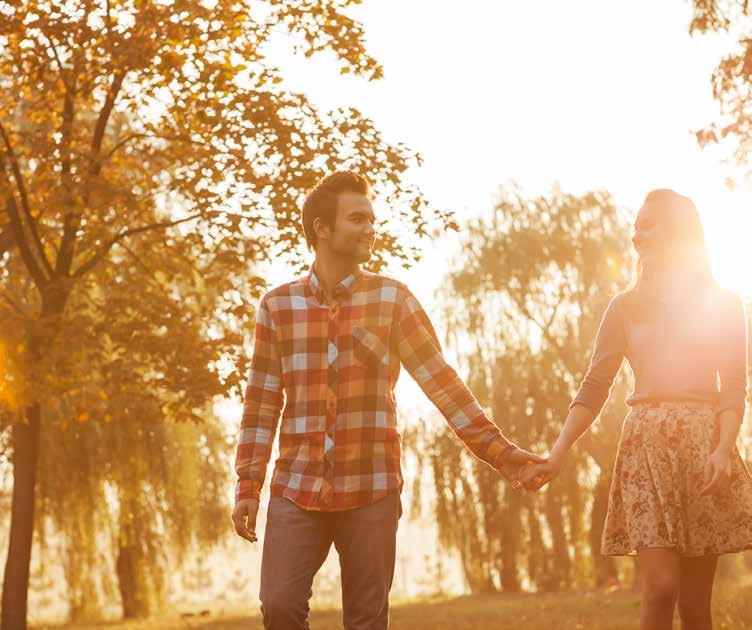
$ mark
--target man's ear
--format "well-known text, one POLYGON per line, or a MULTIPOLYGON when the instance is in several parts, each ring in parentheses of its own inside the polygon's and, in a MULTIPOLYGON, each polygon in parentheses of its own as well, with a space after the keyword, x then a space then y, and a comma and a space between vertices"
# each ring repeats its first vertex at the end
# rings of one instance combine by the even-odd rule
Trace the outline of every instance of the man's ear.
POLYGON ((331 227, 320 217, 315 217, 312 224, 317 244, 321 239, 326 240, 330 237, 331 231, 331 227))

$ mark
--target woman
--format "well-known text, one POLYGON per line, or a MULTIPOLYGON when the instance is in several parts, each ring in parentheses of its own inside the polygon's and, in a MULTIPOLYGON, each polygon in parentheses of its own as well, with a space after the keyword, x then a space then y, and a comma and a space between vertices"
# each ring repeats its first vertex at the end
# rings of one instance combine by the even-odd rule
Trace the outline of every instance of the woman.
POLYGON ((520 478, 527 489, 538 489, 557 475, 570 448, 600 413, 625 356, 634 372, 635 388, 627 403, 631 408, 624 424, 616 460, 602 542, 603 555, 638 554, 643 578, 641 618, 642 630, 670 629, 677 601, 683 630, 711 628, 711 596, 718 555, 752 548, 752 480, 734 445, 744 415, 746 391, 746 330, 743 306, 738 296, 717 286, 710 272, 699 214, 691 200, 667 189, 650 192, 636 218, 633 242, 639 257, 634 287, 612 299, 601 322, 589 368, 547 462, 528 466, 520 478))

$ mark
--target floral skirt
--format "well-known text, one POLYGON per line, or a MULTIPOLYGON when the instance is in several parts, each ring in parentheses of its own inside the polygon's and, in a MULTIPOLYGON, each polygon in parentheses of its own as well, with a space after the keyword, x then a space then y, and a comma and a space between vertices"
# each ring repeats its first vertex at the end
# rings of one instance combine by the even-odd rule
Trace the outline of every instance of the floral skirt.
POLYGON ((730 482, 715 494, 702 496, 705 463, 717 444, 719 434, 717 409, 709 403, 656 403, 636 404, 625 419, 615 465, 602 541, 602 553, 606 555, 629 555, 646 548, 673 548, 682 556, 693 557, 736 552, 752 548, 752 478, 735 447, 731 461, 730 482))

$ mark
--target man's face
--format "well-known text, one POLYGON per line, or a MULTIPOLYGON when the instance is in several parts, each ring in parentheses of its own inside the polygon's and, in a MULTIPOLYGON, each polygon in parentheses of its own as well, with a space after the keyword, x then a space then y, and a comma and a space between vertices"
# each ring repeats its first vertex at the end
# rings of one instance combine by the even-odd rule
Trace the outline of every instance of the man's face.
POLYGON ((371 258, 376 235, 374 227, 375 217, 371 202, 367 196, 359 193, 351 192, 343 192, 338 195, 338 204, 334 228, 326 230, 328 246, 333 254, 337 255, 359 264, 367 262, 371 258))

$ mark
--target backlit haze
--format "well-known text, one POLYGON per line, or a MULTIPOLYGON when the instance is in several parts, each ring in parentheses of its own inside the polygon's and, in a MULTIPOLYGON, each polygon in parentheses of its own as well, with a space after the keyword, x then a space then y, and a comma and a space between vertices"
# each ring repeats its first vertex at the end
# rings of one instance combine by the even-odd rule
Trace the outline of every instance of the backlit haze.
MULTIPOLYGON (((691 132, 711 123, 718 110, 710 89, 710 74, 730 42, 719 37, 689 38, 690 4, 682 0, 503 2, 468 0, 460 4, 434 0, 367 0, 351 12, 364 26, 370 51, 384 65, 385 79, 375 82, 340 76, 332 60, 295 58, 288 41, 281 37, 272 54, 292 88, 304 92, 321 108, 352 105, 374 120, 389 142, 403 142, 423 155, 424 163, 409 175, 435 206, 454 209, 460 224, 491 209, 501 186, 516 183, 527 196, 548 192, 555 185, 572 194, 594 189, 609 190, 628 216, 633 217, 649 189, 670 187, 692 198, 702 213, 713 267, 721 284, 752 296, 752 187, 744 184, 733 165, 723 163, 725 152, 717 147, 701 151, 691 132), (733 193, 725 183, 728 178, 738 179, 733 193)), ((441 332, 440 309, 434 297, 449 259, 456 255, 461 234, 451 233, 425 246, 425 258, 411 269, 388 270, 412 288, 441 332)), ((427 417, 439 426, 431 405, 404 371, 397 392, 403 419, 408 422, 427 417)), ((413 564, 432 549, 434 538, 424 526, 406 523, 400 526, 400 543, 413 564)), ((235 432, 240 420, 240 401, 227 401, 216 409, 235 432)), ((291 270, 272 262, 264 271, 269 287, 293 278, 291 270)), ((403 559, 397 578, 398 591, 406 593, 410 588, 403 559)), ((389 212, 375 199, 376 214, 389 212)))
MULTIPOLYGON (((724 157, 728 152, 715 146, 701 151, 691 132, 711 123, 718 110, 710 89, 710 74, 731 41, 718 36, 689 38, 690 4, 682 0, 617 2, 590 0, 527 3, 468 0, 462 4, 431 0, 367 0, 351 12, 364 26, 370 52, 384 64, 385 78, 375 82, 339 75, 332 59, 295 57, 288 39, 280 38, 272 54, 292 88, 306 93, 320 107, 352 105, 374 120, 389 141, 401 141, 421 153, 425 163, 410 174, 436 206, 454 209, 459 222, 491 210, 500 186, 515 183, 528 195, 546 192, 556 185, 573 194, 593 189, 608 189, 628 216, 633 217, 648 190, 670 187, 694 199, 703 217, 712 263, 720 284, 752 296, 752 187, 724 157), (726 183, 735 178, 733 191, 726 183)), ((425 258, 411 269, 388 270, 411 287, 441 330, 435 293, 450 258, 455 255, 461 234, 450 233, 425 247, 425 258)), ((269 286, 291 279, 291 271, 279 263, 265 269, 269 286)), ((430 405, 410 385, 400 398, 403 407, 430 405)), ((239 422, 237 403, 222 407, 231 422, 239 422)), ((376 214, 389 212, 375 200, 376 214)))

